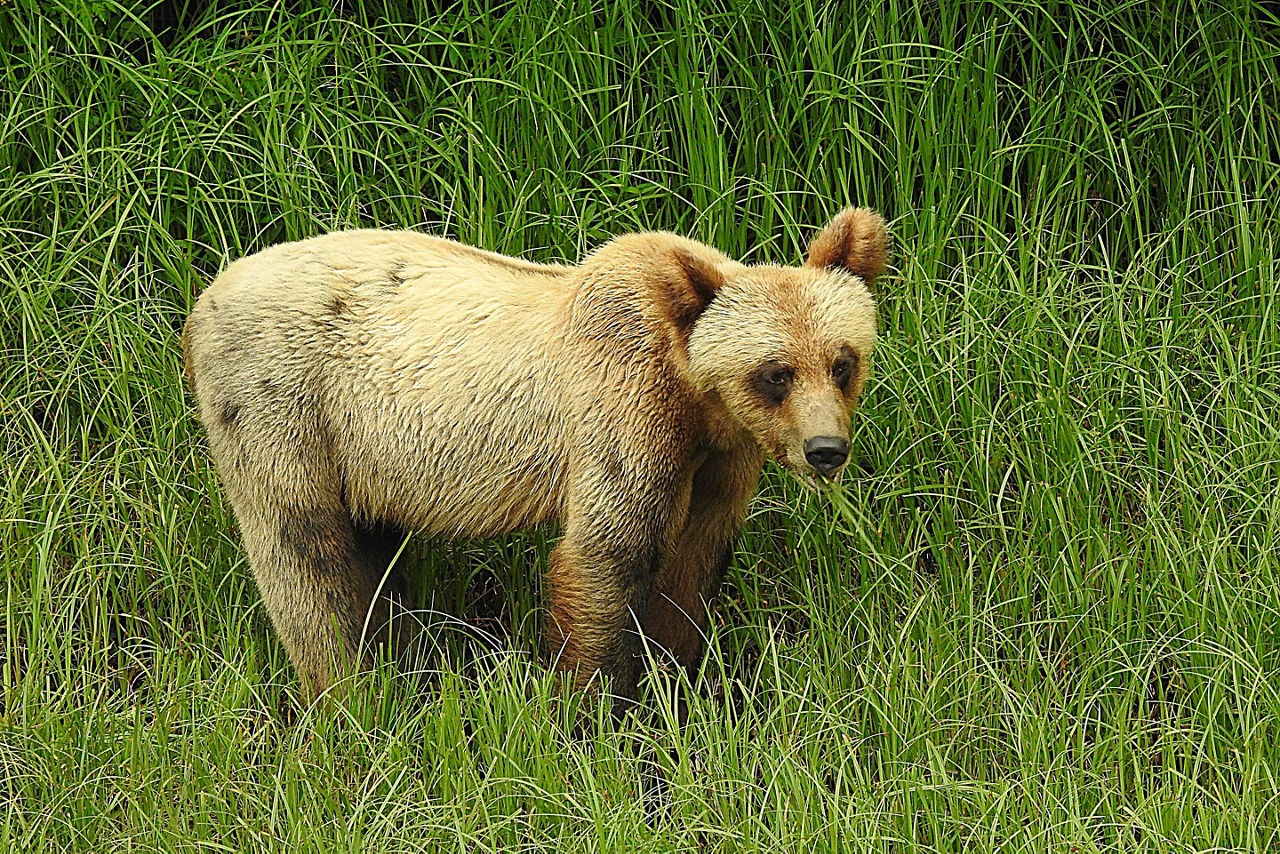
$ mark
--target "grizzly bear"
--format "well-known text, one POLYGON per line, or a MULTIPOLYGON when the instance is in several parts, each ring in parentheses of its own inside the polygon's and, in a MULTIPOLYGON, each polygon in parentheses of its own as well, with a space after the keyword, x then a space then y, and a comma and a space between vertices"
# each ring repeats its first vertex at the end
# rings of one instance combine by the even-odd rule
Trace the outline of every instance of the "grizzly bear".
POLYGON ((633 698, 646 649, 659 650, 692 671, 700 661, 708 612, 767 457, 815 486, 838 476, 848 459, 851 414, 866 381, 878 322, 871 286, 885 268, 888 239, 883 218, 868 209, 846 209, 815 237, 804 266, 744 265, 696 241, 665 232, 629 234, 605 243, 576 266, 532 263, 414 232, 355 230, 275 246, 231 264, 200 296, 182 334, 186 368, 217 470, 238 521, 255 578, 275 628, 309 694, 323 692, 347 671, 369 666, 380 648, 401 649, 411 635, 404 574, 393 558, 407 530, 448 537, 486 537, 554 523, 563 532, 547 570, 546 652, 578 687, 607 676, 614 695, 633 698))

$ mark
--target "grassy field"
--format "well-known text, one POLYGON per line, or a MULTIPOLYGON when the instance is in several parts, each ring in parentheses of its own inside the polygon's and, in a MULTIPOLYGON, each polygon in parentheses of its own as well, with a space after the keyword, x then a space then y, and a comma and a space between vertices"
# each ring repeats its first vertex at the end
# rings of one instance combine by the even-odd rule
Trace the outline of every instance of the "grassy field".
POLYGON ((157 40, 139 6, 0 3, 0 531, 0 850, 417 851, 1272 851, 1280 849, 1280 114, 1280 23, 1249 3, 888 2, 879 7, 808 0, 425 2, 335 13, 299 3, 207 12, 157 40), (553 532, 484 543, 415 543, 425 606, 437 615, 440 675, 419 691, 385 675, 364 679, 341 714, 308 709, 262 609, 181 378, 178 332, 198 290, 230 259, 272 243, 348 226, 414 227, 537 260, 570 259, 621 231, 655 227, 687 233, 746 260, 796 263, 812 230, 845 203, 875 205, 894 221, 895 267, 882 283, 883 346, 854 431, 855 463, 840 494, 816 497, 775 469, 768 471, 717 613, 706 683, 684 729, 662 713, 571 733, 577 697, 564 702, 535 658, 539 575, 553 532))

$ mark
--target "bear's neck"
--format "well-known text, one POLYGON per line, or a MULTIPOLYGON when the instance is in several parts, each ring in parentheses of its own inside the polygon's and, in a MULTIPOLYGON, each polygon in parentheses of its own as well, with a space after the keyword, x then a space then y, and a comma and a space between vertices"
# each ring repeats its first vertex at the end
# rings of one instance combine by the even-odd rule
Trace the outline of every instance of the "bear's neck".
POLYGON ((711 389, 700 396, 700 416, 703 423, 703 447, 720 452, 731 451, 754 446, 754 441, 747 429, 729 414, 728 410, 718 392, 711 389))

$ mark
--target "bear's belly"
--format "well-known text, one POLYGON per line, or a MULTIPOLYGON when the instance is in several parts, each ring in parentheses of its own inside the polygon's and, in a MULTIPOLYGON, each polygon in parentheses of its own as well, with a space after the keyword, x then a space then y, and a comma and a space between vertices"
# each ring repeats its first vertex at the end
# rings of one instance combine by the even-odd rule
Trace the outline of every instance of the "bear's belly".
POLYGON ((547 407, 528 402, 520 406, 428 406, 424 401, 402 398, 361 413, 349 413, 357 428, 346 432, 345 453, 340 454, 347 501, 353 515, 371 521, 385 521, 432 534, 450 537, 492 536, 554 523, 559 515, 564 477, 564 442, 561 416, 547 407))

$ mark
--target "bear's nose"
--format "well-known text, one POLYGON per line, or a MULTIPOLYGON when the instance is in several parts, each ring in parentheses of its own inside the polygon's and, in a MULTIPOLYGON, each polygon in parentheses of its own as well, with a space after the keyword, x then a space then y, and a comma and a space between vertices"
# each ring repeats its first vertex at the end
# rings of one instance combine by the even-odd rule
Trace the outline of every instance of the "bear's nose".
POLYGON ((842 438, 829 436, 818 436, 806 440, 804 444, 804 451, 807 461, 819 472, 824 475, 829 475, 841 466, 847 459, 850 446, 848 441, 842 438))

